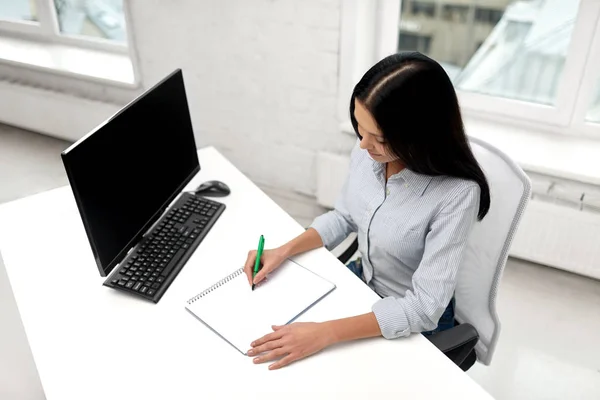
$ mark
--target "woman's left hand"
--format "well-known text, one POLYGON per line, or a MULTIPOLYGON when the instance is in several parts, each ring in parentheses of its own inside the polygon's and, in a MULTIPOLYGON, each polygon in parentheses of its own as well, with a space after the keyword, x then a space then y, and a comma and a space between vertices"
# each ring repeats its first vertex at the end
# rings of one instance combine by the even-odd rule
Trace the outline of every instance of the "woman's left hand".
POLYGON ((259 355, 252 361, 255 363, 262 363, 282 358, 268 367, 272 370, 280 368, 317 352, 334 343, 333 335, 324 324, 316 323, 291 323, 293 324, 282 326, 272 326, 273 332, 266 335, 251 344, 252 348, 248 352, 249 356, 259 355))

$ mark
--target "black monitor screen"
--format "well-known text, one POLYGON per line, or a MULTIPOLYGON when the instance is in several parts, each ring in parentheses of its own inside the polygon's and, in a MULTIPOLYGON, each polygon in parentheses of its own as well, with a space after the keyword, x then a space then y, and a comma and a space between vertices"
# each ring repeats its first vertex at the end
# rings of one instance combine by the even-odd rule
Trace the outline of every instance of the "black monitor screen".
POLYGON ((63 162, 101 275, 106 276, 140 237, 144 234, 200 168, 181 70, 177 70, 126 106, 112 118, 62 153, 63 162))

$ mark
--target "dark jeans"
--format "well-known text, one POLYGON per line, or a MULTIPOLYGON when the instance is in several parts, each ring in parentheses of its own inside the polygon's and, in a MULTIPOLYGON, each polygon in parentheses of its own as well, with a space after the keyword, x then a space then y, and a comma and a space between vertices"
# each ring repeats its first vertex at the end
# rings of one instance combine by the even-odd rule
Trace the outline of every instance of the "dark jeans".
MULTIPOLYGON (((426 336, 434 335, 435 333, 443 331, 454 327, 455 301, 454 296, 450 302, 446 309, 440 318, 438 322, 438 326, 434 330, 423 332, 421 333, 426 336)), ((349 262, 347 266, 356 276, 362 279, 362 263, 360 257, 357 260, 349 262)))

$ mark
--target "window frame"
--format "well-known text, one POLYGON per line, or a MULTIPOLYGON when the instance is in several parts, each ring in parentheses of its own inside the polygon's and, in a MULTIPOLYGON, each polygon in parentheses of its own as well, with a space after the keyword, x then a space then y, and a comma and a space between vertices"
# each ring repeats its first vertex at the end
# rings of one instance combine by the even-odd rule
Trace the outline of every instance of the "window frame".
MULTIPOLYGON (((596 51, 590 51, 585 70, 582 75, 582 83, 579 89, 577 100, 574 107, 573 118, 573 124, 576 132, 580 132, 586 136, 591 136, 600 137, 600 122, 586 121, 586 115, 590 107, 596 93, 600 88, 600 11, 596 23, 596 31, 593 38, 590 42, 590 49, 596 49, 596 51)), ((598 1, 598 8, 600 9, 600 1, 598 1)))
MULTIPOLYGON (((80 35, 70 35, 61 33, 55 8, 54 0, 35 0, 38 21, 0 20, 0 33, 6 34, 12 36, 35 41, 57 44, 121 54, 130 54, 130 46, 126 43, 120 43, 106 39, 80 35)), ((129 42, 131 37, 130 20, 128 8, 125 3, 123 8, 125 17, 127 42, 129 42)))
MULTIPOLYGON (((547 132, 600 138, 600 124, 584 121, 592 97, 600 82, 600 9, 600 0, 581 0, 557 94, 555 105, 547 105, 458 90, 457 93, 463 114, 547 132)), ((382 58, 397 51, 399 20, 402 0, 347 0, 342 3, 342 26, 341 30, 339 100, 338 114, 344 128, 348 127, 348 101, 353 87, 367 69, 382 58)))

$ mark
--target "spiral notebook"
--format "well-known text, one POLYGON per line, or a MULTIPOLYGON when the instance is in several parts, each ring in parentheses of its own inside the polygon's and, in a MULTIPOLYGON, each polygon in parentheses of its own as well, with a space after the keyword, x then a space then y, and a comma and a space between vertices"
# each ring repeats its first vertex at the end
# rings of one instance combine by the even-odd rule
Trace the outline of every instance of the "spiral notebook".
POLYGON ((336 288, 333 283, 312 272, 291 260, 288 260, 252 290, 241 267, 187 301, 186 309, 221 337, 245 355, 250 346, 251 342, 273 331, 271 325, 284 325, 290 323, 336 288))

